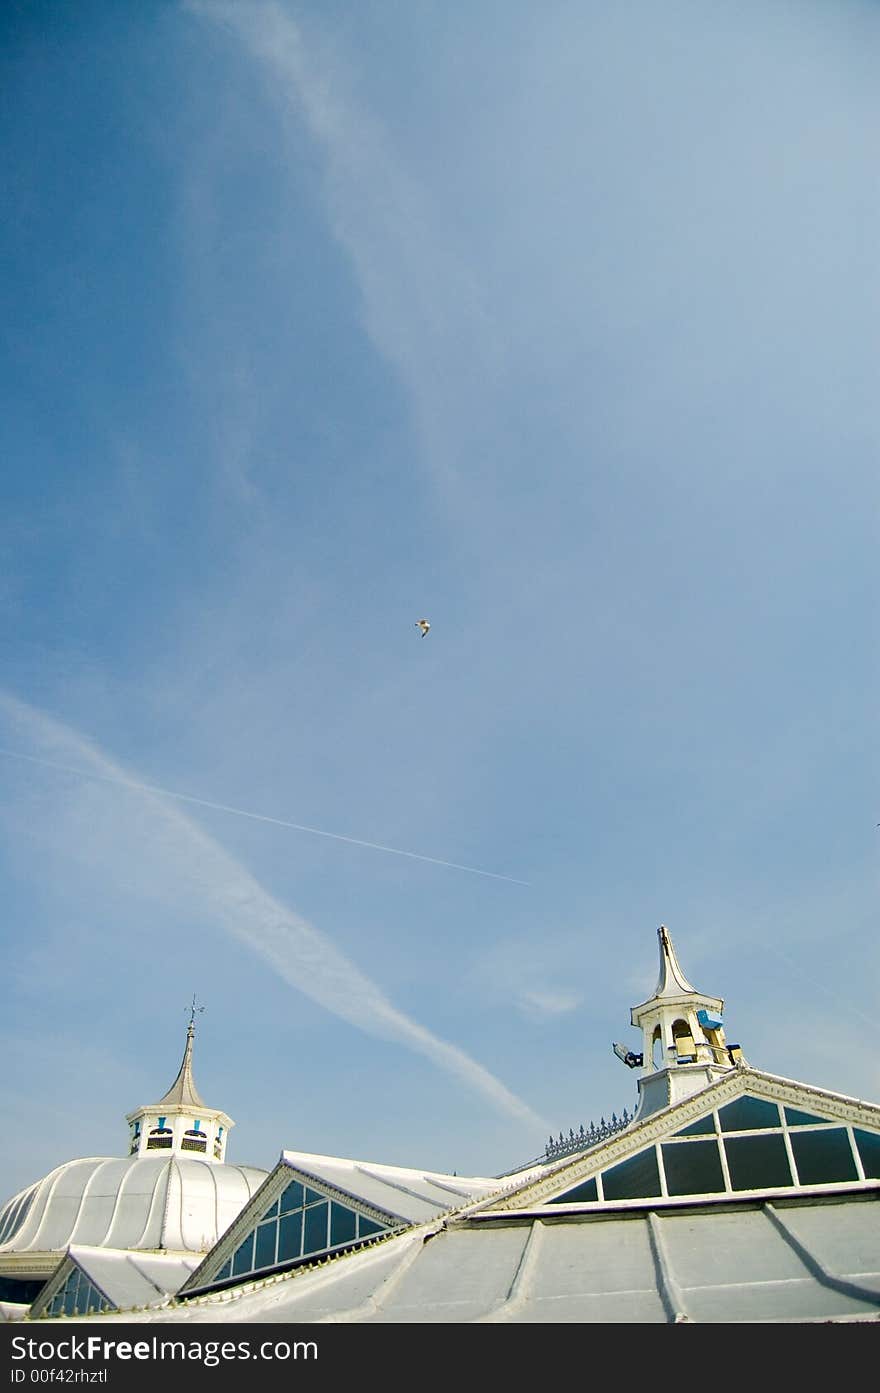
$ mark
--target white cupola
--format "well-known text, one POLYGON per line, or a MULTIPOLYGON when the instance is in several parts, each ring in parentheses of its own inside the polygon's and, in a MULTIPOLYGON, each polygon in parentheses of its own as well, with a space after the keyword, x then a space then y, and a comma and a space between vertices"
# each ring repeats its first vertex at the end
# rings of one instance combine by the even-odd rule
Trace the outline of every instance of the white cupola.
POLYGON ((631 1023, 642 1031, 642 1055, 627 1052, 625 1062, 641 1070, 638 1082, 640 1099, 637 1120, 691 1095, 745 1062, 739 1045, 728 1045, 722 1022, 723 999, 699 993, 684 975, 666 926, 662 925, 657 929, 660 954, 660 971, 656 988, 651 998, 631 1010, 631 1023))
POLYGON ((176 1079, 164 1096, 156 1103, 140 1107, 125 1117, 130 1129, 130 1155, 178 1155, 201 1158, 218 1163, 224 1162, 229 1130, 235 1125, 231 1118, 221 1110, 208 1107, 201 1098, 194 1084, 192 1070, 195 1006, 194 997, 183 1059, 176 1079))

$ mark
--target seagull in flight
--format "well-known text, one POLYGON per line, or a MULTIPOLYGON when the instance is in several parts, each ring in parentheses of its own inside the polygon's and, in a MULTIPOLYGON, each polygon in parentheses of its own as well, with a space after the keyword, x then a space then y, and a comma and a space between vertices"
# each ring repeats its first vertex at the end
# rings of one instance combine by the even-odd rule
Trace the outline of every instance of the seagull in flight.
POLYGON ((416 621, 415 626, 420 629, 423 637, 427 635, 431 627, 429 622, 425 617, 416 621))

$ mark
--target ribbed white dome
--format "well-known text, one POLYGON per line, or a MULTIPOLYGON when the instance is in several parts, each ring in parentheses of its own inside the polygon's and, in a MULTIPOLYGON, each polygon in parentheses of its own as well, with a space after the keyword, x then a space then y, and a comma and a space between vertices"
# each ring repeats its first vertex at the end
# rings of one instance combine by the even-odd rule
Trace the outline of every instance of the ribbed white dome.
POLYGON ((88 1158, 69 1161, 9 1201, 0 1212, 0 1254, 64 1251, 72 1243, 117 1249, 203 1252, 212 1247, 267 1176, 266 1170, 205 1161, 197 1158, 133 1156, 125 1159, 88 1158))

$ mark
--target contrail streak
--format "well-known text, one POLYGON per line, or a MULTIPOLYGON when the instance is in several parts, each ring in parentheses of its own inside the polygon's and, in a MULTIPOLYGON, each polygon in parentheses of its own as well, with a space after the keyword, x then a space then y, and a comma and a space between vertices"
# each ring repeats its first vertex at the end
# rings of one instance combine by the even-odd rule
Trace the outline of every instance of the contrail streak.
MULTIPOLYGON (((38 746, 77 760, 76 765, 6 749, 7 755, 129 788, 143 806, 145 816, 138 823, 136 847, 124 831, 121 846, 113 841, 114 823, 104 829, 103 851, 110 874, 132 854, 139 870, 146 862, 152 870, 151 892, 170 903, 178 919, 191 911, 210 920, 264 959, 281 979, 345 1022, 366 1033, 417 1052, 487 1099, 498 1110, 546 1134, 550 1124, 465 1051, 437 1036, 395 1006, 381 988, 316 927, 272 895, 169 796, 134 779, 75 730, 10 695, 0 685, 0 716, 8 714, 17 727, 23 725, 38 746)), ((74 850, 82 838, 92 853, 94 845, 91 829, 75 814, 70 825, 74 850)))
POLYGON ((50 760, 6 749, 0 747, 0 756, 29 762, 90 779, 151 793, 215 810, 372 849, 515 884, 529 886, 528 882, 493 872, 339 834, 203 799, 192 795, 171 791, 161 787, 129 780, 113 778, 50 760))

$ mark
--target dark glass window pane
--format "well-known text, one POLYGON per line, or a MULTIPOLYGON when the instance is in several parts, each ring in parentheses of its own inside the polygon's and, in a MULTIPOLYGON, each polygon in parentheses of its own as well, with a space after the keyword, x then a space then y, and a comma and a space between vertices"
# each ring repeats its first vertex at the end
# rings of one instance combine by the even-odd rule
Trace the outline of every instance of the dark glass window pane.
POLYGON ((683 1128, 674 1134, 683 1137, 710 1134, 716 1133, 714 1114, 710 1114, 683 1128))
POLYGON ((328 1219, 329 1205, 326 1201, 322 1204, 304 1210, 304 1229, 303 1250, 304 1254, 322 1251, 328 1247, 328 1219))
POLYGON ((790 1140, 801 1185, 829 1183, 836 1181, 856 1180, 858 1176, 847 1133, 841 1128, 792 1133, 790 1140))
POLYGON ((767 1187, 787 1186, 793 1184, 784 1142, 781 1134, 734 1138, 726 1137, 724 1142, 731 1178, 733 1190, 759 1189, 767 1187))
POLYGON ((278 1215, 280 1208, 281 1200, 278 1198, 266 1208, 261 1216, 262 1219, 266 1219, 278 1215))
POLYGON ((90 1283, 86 1283, 84 1292, 80 1292, 83 1303, 82 1310, 98 1312, 105 1309, 109 1309, 109 1303, 104 1299, 99 1291, 90 1283))
POLYGON ((230 1258, 220 1269, 213 1280, 217 1281, 225 1279, 231 1275, 231 1260, 230 1258))
POLYGON ((632 1158, 602 1173, 604 1198, 608 1200, 657 1196, 661 1193, 658 1167, 654 1148, 652 1147, 632 1158))
POLYGON ((866 1177, 875 1179, 880 1178, 880 1134, 854 1129, 854 1135, 866 1177))
POLYGON ((293 1181, 287 1187, 283 1193, 280 1200, 280 1211, 282 1214, 302 1207, 304 1194, 302 1185, 298 1181, 293 1181))
POLYGON ((304 1204, 309 1205, 320 1202, 326 1199, 327 1197, 307 1187, 305 1191, 304 1204))
POLYGON ((583 1182, 564 1194, 549 1201, 551 1203, 568 1203, 598 1201, 598 1188, 595 1176, 583 1182))
POLYGON ((828 1124, 828 1120, 794 1108, 785 1107, 784 1112, 786 1121, 789 1127, 805 1125, 828 1124))
POLYGON ((780 1126, 779 1107, 774 1103, 751 1097, 745 1096, 719 1109, 719 1114, 722 1130, 726 1132, 768 1128, 780 1126))
POLYGON ((293 1214, 282 1216, 279 1222, 278 1262, 301 1256, 302 1250, 302 1211, 293 1214))
POLYGON ((356 1213, 336 1202, 331 1202, 330 1229, 330 1241, 332 1246, 353 1240, 356 1236, 356 1213))
POLYGON ((363 1215, 358 1215, 358 1237, 365 1237, 380 1232, 384 1232, 386 1226, 374 1221, 363 1215))
POLYGON ((254 1264, 257 1269, 273 1265, 275 1261, 275 1252, 277 1228, 277 1221, 272 1220, 259 1225, 256 1231, 256 1239, 254 1264))
POLYGON ((232 1275, 238 1275, 253 1270, 253 1253, 254 1235, 252 1231, 232 1256, 232 1275))
POLYGON ((717 1142, 713 1140, 687 1143, 662 1145, 662 1154, 669 1195, 681 1195, 724 1192, 725 1185, 717 1142))

